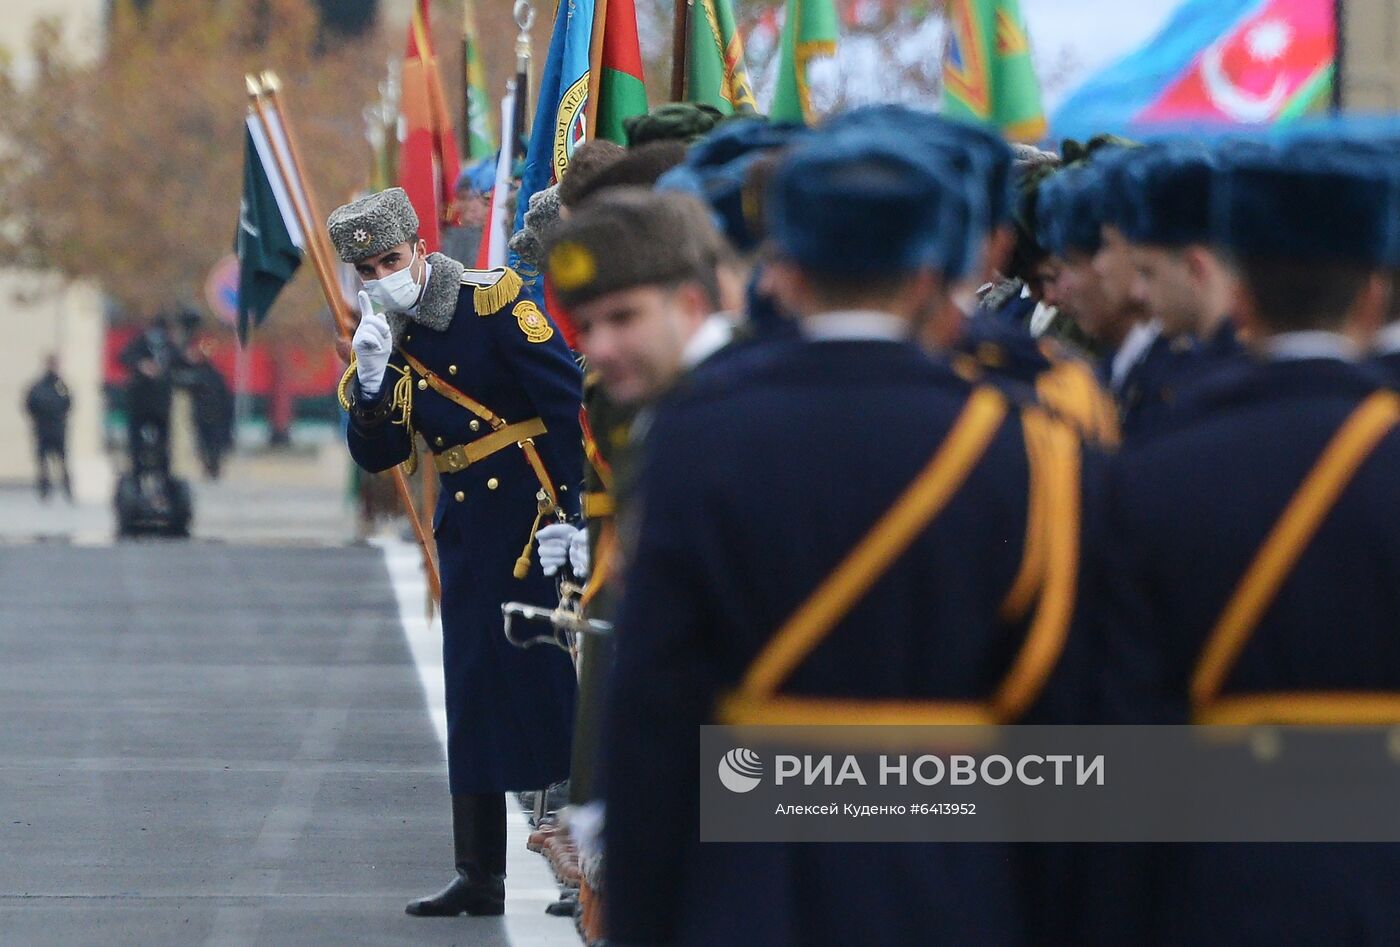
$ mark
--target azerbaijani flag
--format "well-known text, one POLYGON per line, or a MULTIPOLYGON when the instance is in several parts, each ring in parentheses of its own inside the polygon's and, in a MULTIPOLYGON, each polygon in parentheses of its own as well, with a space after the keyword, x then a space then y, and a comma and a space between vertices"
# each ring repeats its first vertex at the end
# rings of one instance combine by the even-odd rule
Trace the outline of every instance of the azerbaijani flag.
POLYGON ((694 0, 691 18, 687 70, 687 97, 689 101, 714 107, 726 114, 757 112, 757 105, 745 62, 743 40, 735 24, 735 18, 730 0, 694 0))
POLYGON ((835 56, 839 32, 837 14, 832 0, 787 0, 780 52, 780 62, 776 88, 769 118, 772 122, 811 124, 815 119, 810 99, 808 67, 811 58, 835 56))
POLYGON ((626 118, 647 113, 648 106, 634 0, 609 0, 606 8, 598 90, 599 97, 596 116, 597 130, 588 130, 588 136, 606 139, 625 146, 628 141, 622 124, 626 118))
POLYGON ((404 188, 420 219, 420 234, 430 253, 440 249, 440 229, 460 171, 460 161, 429 31, 428 0, 415 0, 408 36, 407 50, 402 72, 402 96, 401 113, 406 133, 400 146, 399 183, 404 188))
POLYGON ((1154 125, 1259 125, 1289 120, 1329 103, 1336 56, 1335 0, 1186 0, 1157 35, 1134 53, 1090 79, 1064 102, 1053 119, 1057 135, 1084 137, 1104 131, 1134 133, 1154 125))
POLYGON ((1039 84, 1032 61, 1028 34, 1018 0, 948 0, 948 34, 944 61, 942 110, 945 115, 987 123, 996 128, 1010 140, 1037 141, 1045 134, 1046 126, 1039 84))

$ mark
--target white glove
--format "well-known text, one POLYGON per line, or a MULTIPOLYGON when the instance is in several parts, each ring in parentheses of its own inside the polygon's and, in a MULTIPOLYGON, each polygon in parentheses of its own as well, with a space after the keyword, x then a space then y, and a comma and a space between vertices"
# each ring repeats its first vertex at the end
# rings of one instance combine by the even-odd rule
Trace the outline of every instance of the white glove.
POLYGON ((357 359, 357 374, 361 390, 366 397, 372 397, 377 394, 382 384, 393 346, 392 334, 385 316, 374 311, 368 294, 362 290, 358 295, 361 319, 351 343, 357 359))
POLYGON ((573 526, 563 523, 554 523, 540 529, 537 534, 538 553, 544 575, 553 577, 565 563, 571 559, 572 546, 577 537, 584 536, 586 545, 586 533, 573 526))
POLYGON ((587 577, 591 566, 588 534, 586 530, 578 530, 570 541, 569 550, 569 557, 575 576, 579 578, 587 577))

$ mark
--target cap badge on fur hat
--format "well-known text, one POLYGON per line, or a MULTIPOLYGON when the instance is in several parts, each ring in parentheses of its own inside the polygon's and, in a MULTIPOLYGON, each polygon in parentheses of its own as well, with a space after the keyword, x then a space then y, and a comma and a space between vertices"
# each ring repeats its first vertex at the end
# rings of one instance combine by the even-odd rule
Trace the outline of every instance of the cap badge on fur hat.
POLYGON ((549 256, 549 277, 556 287, 565 292, 572 292, 589 284, 597 275, 597 266, 593 254, 581 244, 570 242, 558 245, 549 256))

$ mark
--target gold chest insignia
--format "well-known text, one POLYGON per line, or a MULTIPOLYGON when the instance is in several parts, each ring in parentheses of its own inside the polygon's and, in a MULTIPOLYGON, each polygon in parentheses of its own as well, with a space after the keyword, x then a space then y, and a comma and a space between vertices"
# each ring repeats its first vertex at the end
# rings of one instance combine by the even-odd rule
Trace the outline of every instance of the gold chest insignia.
POLYGON ((530 343, 544 343, 554 336, 554 328, 535 303, 528 300, 518 302, 512 311, 522 332, 530 343))

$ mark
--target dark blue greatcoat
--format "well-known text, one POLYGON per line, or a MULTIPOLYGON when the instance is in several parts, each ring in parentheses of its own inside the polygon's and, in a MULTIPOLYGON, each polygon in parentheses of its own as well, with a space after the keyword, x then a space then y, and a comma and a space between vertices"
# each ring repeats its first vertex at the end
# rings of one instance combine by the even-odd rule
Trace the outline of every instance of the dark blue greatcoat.
MULTIPOLYGON (((519 447, 511 446, 459 472, 441 474, 441 492, 432 524, 440 557, 450 785, 454 794, 536 789, 568 776, 575 684, 571 659, 561 650, 546 646, 518 649, 505 640, 500 605, 508 599, 552 606, 558 602, 553 580, 542 575, 537 560, 523 582, 511 575, 535 517, 540 483, 519 447)), ((403 351, 510 423, 541 417, 548 431, 534 441, 568 514, 576 517, 581 480, 581 438, 578 417, 582 394, 581 373, 557 329, 542 341, 532 341, 526 331, 531 310, 515 311, 525 300, 514 300, 493 314, 479 314, 474 307, 473 286, 462 283, 452 321, 441 331, 408 321, 399 334, 386 379, 373 404, 390 395, 406 366, 403 351)), ((420 388, 418 373, 411 373, 413 430, 437 452, 487 436, 491 426, 430 388, 420 388)), ((386 470, 410 457, 408 429, 392 420, 368 430, 352 422, 346 438, 356 463, 370 471, 386 470)))
MULTIPOLYGON (((713 722, 716 697, 736 685, 762 646, 891 505, 942 443, 973 389, 951 366, 897 341, 796 341, 755 348, 715 363, 659 409, 649 433, 637 498, 642 516, 618 625, 618 651, 607 715, 605 775, 609 939, 619 943, 812 945, 895 944, 1017 945, 1031 942, 1044 892, 1026 892, 1023 853, 1007 845, 861 844, 700 844, 698 840, 698 726, 713 722)), ((1024 638, 1025 624, 998 616, 1024 553, 1028 465, 1017 412, 1011 410, 971 477, 913 547, 795 671, 781 692, 803 696, 984 699, 995 690, 1024 638)), ((1041 723, 1073 719, 1076 634, 1031 716, 1041 723)), ((1038 882, 1064 875, 1041 871, 1038 882)))
MULTIPOLYGON (((1339 427, 1363 400, 1386 383, 1371 367, 1327 359, 1260 362, 1245 357, 1209 377, 1174 414, 1168 428, 1146 443, 1128 445, 1112 462, 1106 496, 1106 556, 1118 563, 1096 605, 1102 606, 1102 719, 1114 723, 1183 723, 1190 719, 1189 682, 1210 633, 1261 544, 1339 427)), ((1136 907, 1123 913, 1119 942, 1141 942, 1152 931, 1162 944, 1400 944, 1400 845, 1231 845, 1138 846, 1136 907)), ((1400 691, 1400 495, 1395 486, 1400 467, 1400 433, 1392 430, 1359 469, 1266 612, 1224 683, 1222 697, 1277 691, 1400 691)), ((1119 866, 1118 881, 1131 874, 1119 866)))

